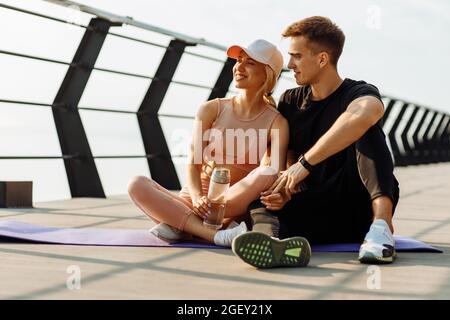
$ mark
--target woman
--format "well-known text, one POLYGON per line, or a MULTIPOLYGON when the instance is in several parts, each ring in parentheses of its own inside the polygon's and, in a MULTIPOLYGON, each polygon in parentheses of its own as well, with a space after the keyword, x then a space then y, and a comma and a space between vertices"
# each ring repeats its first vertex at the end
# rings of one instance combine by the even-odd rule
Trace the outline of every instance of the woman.
POLYGON ((230 188, 227 193, 227 202, 225 214, 225 225, 232 220, 245 220, 248 205, 254 200, 275 181, 278 171, 285 169, 288 136, 288 123, 277 110, 271 94, 282 68, 283 60, 281 53, 275 46, 264 40, 257 40, 246 48, 232 45, 226 52, 229 57, 237 60, 233 70, 234 79, 240 94, 231 98, 217 99, 208 101, 201 106, 196 116, 187 172, 187 183, 178 195, 173 194, 149 178, 141 176, 134 177, 128 184, 128 190, 130 197, 138 207, 158 224, 149 231, 154 235, 171 242, 183 240, 192 235, 202 238, 218 245, 230 247, 234 237, 247 231, 245 223, 223 230, 214 230, 203 225, 203 219, 207 217, 209 210, 207 196, 211 172, 215 165, 228 168, 231 175, 230 188), (236 147, 235 138, 228 135, 233 130, 242 132, 249 129, 258 133, 254 139, 241 140, 236 147), (252 157, 258 151, 258 157, 252 157), (277 155, 277 164, 273 163, 277 155), (272 159, 272 166, 267 166, 272 159))

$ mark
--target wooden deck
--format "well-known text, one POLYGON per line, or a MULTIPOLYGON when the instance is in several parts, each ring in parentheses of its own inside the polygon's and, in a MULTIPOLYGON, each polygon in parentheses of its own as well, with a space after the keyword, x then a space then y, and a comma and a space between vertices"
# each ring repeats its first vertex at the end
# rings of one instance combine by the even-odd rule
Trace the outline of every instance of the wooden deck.
MULTIPOLYGON (((380 275, 379 289, 368 284, 375 274, 365 265, 360 264, 355 253, 314 253, 309 268, 258 270, 243 263, 232 254, 231 250, 217 250, 170 248, 104 247, 0 243, 0 299, 7 299, 450 299, 450 164, 436 164, 395 169, 401 185, 401 197, 395 219, 396 233, 426 241, 443 250, 445 254, 417 253, 401 253, 394 264, 380 267, 374 271, 380 275), (81 272, 81 288, 70 290, 65 283, 70 275, 66 272, 70 266, 79 267, 81 272)), ((113 228, 148 228, 153 225, 130 201, 127 196, 116 196, 105 199, 84 198, 35 204, 35 209, 0 209, 0 219, 9 219, 51 226, 113 228)))

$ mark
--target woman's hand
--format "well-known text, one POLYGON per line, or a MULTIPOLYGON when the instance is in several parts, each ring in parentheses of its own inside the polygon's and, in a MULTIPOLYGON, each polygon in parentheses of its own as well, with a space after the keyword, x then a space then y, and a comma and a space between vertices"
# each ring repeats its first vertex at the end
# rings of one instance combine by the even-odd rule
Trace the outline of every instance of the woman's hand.
POLYGON ((195 214, 203 219, 207 218, 210 212, 209 203, 210 203, 207 197, 206 196, 202 196, 196 199, 193 199, 193 211, 195 214))
POLYGON ((297 162, 291 166, 285 171, 280 172, 280 174, 278 178, 267 191, 270 191, 272 194, 279 193, 282 191, 290 197, 291 195, 300 191, 299 185, 310 173, 305 169, 301 163, 297 162))
POLYGON ((261 202, 265 205, 267 209, 275 211, 281 210, 290 199, 291 201, 291 195, 290 193, 286 193, 284 189, 281 189, 280 192, 274 193, 270 191, 266 191, 261 193, 261 197, 260 198, 261 202))

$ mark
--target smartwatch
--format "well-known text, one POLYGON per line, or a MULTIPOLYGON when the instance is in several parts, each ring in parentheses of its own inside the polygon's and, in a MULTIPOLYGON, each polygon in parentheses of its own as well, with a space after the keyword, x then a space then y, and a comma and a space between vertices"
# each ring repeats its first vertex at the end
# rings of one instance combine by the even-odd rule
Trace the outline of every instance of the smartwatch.
POLYGON ((310 173, 314 170, 314 166, 309 163, 304 157, 304 154, 303 154, 298 158, 298 162, 300 162, 305 169, 310 173))

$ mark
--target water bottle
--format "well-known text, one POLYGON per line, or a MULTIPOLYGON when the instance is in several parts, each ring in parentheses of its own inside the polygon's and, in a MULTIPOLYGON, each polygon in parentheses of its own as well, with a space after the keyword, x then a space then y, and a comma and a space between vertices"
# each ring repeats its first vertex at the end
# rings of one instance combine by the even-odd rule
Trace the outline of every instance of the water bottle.
POLYGON ((230 184, 230 171, 226 168, 216 167, 213 171, 210 182, 208 193, 208 198, 210 205, 210 213, 208 217, 203 221, 204 225, 210 228, 216 229, 220 229, 222 227, 226 206, 226 194, 229 188, 230 184))

